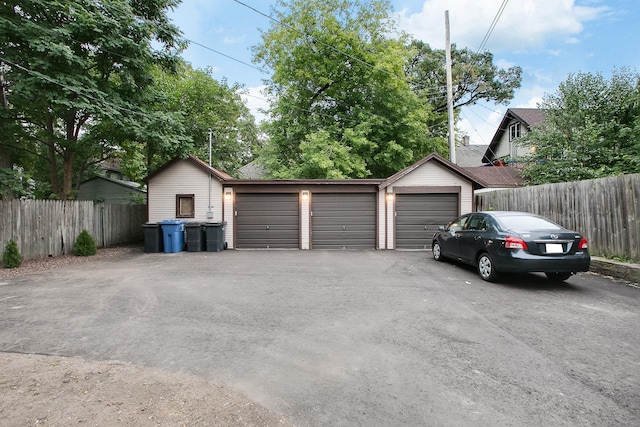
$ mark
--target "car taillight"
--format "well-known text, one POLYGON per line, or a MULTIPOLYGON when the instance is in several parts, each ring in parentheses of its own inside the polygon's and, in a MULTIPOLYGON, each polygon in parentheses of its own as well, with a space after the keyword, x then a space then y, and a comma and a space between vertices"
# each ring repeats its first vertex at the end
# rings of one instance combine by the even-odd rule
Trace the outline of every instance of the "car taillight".
POLYGON ((507 236, 505 240, 505 248, 510 249, 519 249, 528 250, 528 247, 525 241, 519 238, 514 237, 510 236, 507 236))
POLYGON ((588 243, 586 239, 585 238, 581 238, 580 242, 578 246, 578 249, 588 249, 588 243))

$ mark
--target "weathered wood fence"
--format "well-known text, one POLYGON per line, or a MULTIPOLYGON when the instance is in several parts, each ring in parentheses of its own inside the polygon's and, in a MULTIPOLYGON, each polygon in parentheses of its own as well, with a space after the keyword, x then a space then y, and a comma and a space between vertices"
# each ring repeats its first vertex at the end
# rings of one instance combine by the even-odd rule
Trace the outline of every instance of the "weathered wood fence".
POLYGON ((582 232, 589 241, 590 253, 597 256, 615 256, 640 262, 640 173, 606 178, 554 184, 550 184, 480 193, 476 197, 476 209, 481 210, 515 210, 532 212, 545 216, 566 227, 582 232))
POLYGON ((142 225, 146 219, 146 205, 125 205, 95 204, 91 201, 9 200, 11 201, 0 201, 0 253, 11 238, 16 242, 21 254, 25 260, 73 253, 74 242, 84 228, 93 236, 98 247, 106 247, 118 244, 141 241, 143 237, 142 225))

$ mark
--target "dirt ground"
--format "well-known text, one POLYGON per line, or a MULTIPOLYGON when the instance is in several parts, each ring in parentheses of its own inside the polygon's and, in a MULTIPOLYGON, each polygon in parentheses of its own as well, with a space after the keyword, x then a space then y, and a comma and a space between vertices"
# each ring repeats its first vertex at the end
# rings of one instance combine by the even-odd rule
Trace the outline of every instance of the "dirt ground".
POLYGON ((97 426, 117 425, 124 426, 154 426, 158 425, 187 426, 215 425, 220 426, 287 426, 293 424, 233 391, 198 378, 185 375, 179 375, 113 362, 98 362, 62 357, 0 353, 0 420, 0 424, 8 426, 31 426, 35 425, 54 426, 82 425, 97 426))
MULTIPOLYGON (((9 353, 0 353, 0 426, 60 426, 77 425, 100 426, 112 425, 129 426, 155 426, 160 425, 183 426, 291 426, 290 422, 233 391, 200 378, 176 374, 115 362, 101 362, 65 357, 9 353)), ((88 262, 132 251, 142 251, 139 246, 100 249, 94 257, 68 256, 25 261, 20 268, 12 269, 0 268, 0 280, 21 275, 40 272, 82 262, 88 262)))

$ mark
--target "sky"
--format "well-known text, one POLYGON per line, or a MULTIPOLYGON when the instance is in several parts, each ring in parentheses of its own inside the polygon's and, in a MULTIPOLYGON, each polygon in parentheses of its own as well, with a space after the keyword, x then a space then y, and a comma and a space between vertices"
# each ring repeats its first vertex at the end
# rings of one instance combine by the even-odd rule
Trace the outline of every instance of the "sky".
MULTIPOLYGON (((484 101, 470 107, 462 107, 458 128, 461 133, 469 135, 471 144, 489 144, 507 108, 537 107, 545 95, 555 93, 559 85, 571 74, 583 72, 600 73, 607 78, 615 71, 624 67, 640 72, 640 2, 636 0, 509 0, 461 0, 390 0, 400 29, 436 48, 445 48, 445 10, 449 11, 451 42, 474 51, 479 49, 483 40, 488 35, 484 49, 494 54, 494 64, 502 68, 518 66, 523 69, 522 84, 507 106, 484 101)), ((243 97, 259 122, 265 117, 257 111, 267 105, 262 93, 263 81, 269 77, 252 62, 252 47, 261 43, 261 33, 276 24, 266 16, 275 2, 270 0, 184 0, 170 15, 173 23, 179 27, 184 37, 192 42, 182 56, 196 68, 210 68, 215 79, 242 84, 248 93, 243 97)))

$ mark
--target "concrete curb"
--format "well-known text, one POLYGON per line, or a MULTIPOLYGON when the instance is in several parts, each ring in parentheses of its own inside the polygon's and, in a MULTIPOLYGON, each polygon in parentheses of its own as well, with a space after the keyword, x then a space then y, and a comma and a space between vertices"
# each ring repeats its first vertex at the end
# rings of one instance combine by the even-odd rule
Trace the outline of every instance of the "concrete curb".
POLYGON ((640 284, 640 265, 620 262, 598 257, 591 257, 591 263, 590 270, 597 273, 622 279, 635 283, 636 285, 640 284))

